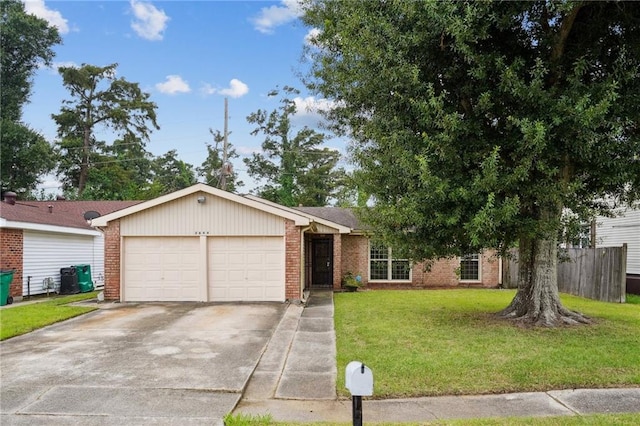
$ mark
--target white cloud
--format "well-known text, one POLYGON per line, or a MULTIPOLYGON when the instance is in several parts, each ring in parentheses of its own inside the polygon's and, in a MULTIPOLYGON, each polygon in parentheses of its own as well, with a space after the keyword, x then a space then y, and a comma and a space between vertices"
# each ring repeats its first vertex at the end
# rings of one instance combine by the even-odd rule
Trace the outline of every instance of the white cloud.
POLYGON ((251 19, 256 30, 267 34, 272 33, 274 28, 292 21, 301 16, 303 12, 298 0, 282 0, 282 6, 273 6, 262 8, 258 16, 251 19))
POLYGON ((51 73, 56 74, 58 74, 58 68, 63 67, 68 67, 79 68, 80 66, 76 63, 72 61, 67 61, 57 62, 53 61, 50 67, 44 67, 44 69, 48 69, 51 73))
POLYGON ((132 29, 141 37, 148 40, 162 40, 164 31, 167 27, 167 23, 170 19, 163 10, 159 10, 152 4, 148 2, 144 2, 135 0, 130 1, 131 8, 136 20, 131 23, 132 29))
POLYGON ((216 93, 217 91, 215 88, 208 83, 207 83, 203 85, 200 90, 204 95, 212 95, 216 93))
POLYGON ((252 147, 244 146, 234 146, 235 152, 242 156, 248 157, 255 153, 257 153, 261 152, 261 148, 252 147))
POLYGON ((25 11, 29 14, 34 15, 47 21, 51 25, 57 27, 60 34, 65 34, 69 32, 69 27, 67 19, 63 18, 60 12, 56 10, 48 9, 43 0, 23 0, 25 7, 25 11))
POLYGON ((221 90, 218 92, 222 95, 229 96, 233 98, 237 98, 241 97, 245 95, 250 91, 248 85, 237 79, 232 79, 230 82, 230 87, 221 90))
POLYGON ((292 119, 293 123, 299 126, 306 126, 310 128, 319 128, 325 121, 323 113, 336 107, 337 102, 325 99, 316 99, 313 95, 305 98, 299 97, 295 97, 293 101, 296 107, 296 112, 292 119))
POLYGON ((179 93, 189 93, 191 90, 187 82, 182 79, 179 75, 168 75, 165 82, 161 83, 158 83, 155 85, 156 89, 162 93, 167 94, 173 95, 179 93))
POLYGON ((318 42, 317 37, 321 34, 321 30, 317 28, 311 28, 305 36, 304 39, 305 44, 308 45, 313 46, 317 46, 318 42))
POLYGON ((293 100, 296 107, 296 115, 302 116, 304 115, 311 116, 316 115, 320 115, 321 112, 328 111, 334 108, 336 104, 335 101, 324 99, 316 99, 313 95, 305 98, 299 97, 294 98, 293 100))
POLYGON ((56 70, 60 67, 69 67, 78 68, 81 66, 76 63, 72 61, 68 61, 56 62, 54 61, 52 64, 52 68, 56 70))
POLYGON ((218 94, 234 98, 238 98, 246 95, 249 91, 248 85, 237 79, 232 79, 229 84, 229 88, 217 89, 207 83, 203 85, 200 90, 204 95, 218 94))

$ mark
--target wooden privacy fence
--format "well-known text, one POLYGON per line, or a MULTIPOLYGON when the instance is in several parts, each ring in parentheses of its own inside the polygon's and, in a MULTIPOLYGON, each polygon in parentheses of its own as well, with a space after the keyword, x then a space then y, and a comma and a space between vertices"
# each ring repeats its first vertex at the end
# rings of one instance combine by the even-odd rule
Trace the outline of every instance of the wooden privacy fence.
MULTIPOLYGON (((581 248, 559 249, 561 258, 558 264, 558 288, 561 292, 596 300, 610 302, 624 303, 626 296, 626 271, 627 245, 625 244, 621 247, 581 248)), ((504 260, 503 275, 503 287, 508 288, 517 288, 518 267, 517 250, 513 250, 511 258, 504 260)))

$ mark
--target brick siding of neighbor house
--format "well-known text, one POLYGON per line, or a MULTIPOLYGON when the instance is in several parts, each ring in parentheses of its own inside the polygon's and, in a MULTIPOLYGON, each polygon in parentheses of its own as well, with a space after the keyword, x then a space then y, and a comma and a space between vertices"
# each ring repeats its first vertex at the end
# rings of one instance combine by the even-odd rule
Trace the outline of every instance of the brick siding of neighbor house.
POLYGON ((423 263, 416 264, 412 266, 411 282, 403 282, 383 281, 369 282, 369 249, 368 238, 364 236, 342 236, 341 263, 341 276, 348 272, 362 276, 362 283, 367 287, 372 289, 379 288, 446 288, 469 287, 485 287, 489 288, 498 286, 499 280, 499 260, 489 251, 482 254, 481 281, 477 282, 464 282, 460 281, 456 272, 460 265, 460 260, 456 258, 439 260, 433 263, 430 269, 426 270, 423 263))
POLYGON ((0 255, 0 268, 4 270, 13 268, 14 272, 12 281, 10 285, 9 295, 13 297, 21 297, 23 294, 23 233, 22 229, 6 229, 4 228, 0 230, 0 247, 2 247, 2 252, 0 255))
POLYGON ((120 220, 110 222, 105 231, 105 281, 104 292, 105 300, 120 300, 121 253, 120 220))
POLYGON ((294 222, 290 220, 285 220, 285 298, 288 300, 301 300, 300 290, 301 270, 301 258, 302 254, 301 245, 301 233, 300 228, 296 227, 294 222))

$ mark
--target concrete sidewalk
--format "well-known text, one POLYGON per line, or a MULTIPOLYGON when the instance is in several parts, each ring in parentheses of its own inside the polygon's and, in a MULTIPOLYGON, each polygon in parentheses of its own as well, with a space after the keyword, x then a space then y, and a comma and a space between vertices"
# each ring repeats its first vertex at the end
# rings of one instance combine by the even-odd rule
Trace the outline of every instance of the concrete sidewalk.
MULTIPOLYGON (((333 293, 329 291, 313 291, 306 307, 291 304, 269 343, 234 412, 255 415, 270 414, 275 421, 318 422, 350 422, 352 418, 351 399, 338 399, 336 389, 336 375, 345 372, 337 372, 335 364, 335 333, 333 327, 333 293)), ((450 419, 505 417, 579 415, 599 413, 640 413, 640 388, 624 389, 584 389, 493 395, 432 397, 388 400, 371 400, 363 397, 363 422, 415 422, 450 419)))

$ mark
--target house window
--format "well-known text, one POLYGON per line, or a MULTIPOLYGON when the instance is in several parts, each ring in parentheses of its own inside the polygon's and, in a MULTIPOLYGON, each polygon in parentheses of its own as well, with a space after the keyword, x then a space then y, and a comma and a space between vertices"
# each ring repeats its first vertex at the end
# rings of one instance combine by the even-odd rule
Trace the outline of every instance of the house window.
POLYGON ((481 274, 480 254, 470 254, 461 258, 460 263, 460 281, 481 281, 481 274))
POLYGON ((391 248, 378 243, 371 242, 370 247, 370 281, 411 281, 411 268, 408 260, 404 259, 393 259, 391 248))

